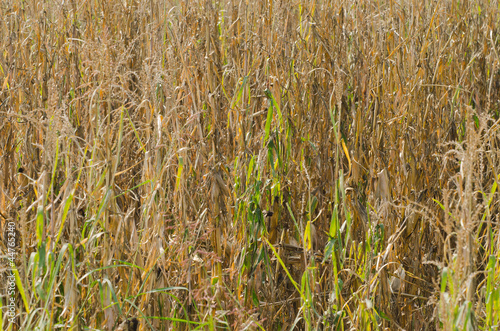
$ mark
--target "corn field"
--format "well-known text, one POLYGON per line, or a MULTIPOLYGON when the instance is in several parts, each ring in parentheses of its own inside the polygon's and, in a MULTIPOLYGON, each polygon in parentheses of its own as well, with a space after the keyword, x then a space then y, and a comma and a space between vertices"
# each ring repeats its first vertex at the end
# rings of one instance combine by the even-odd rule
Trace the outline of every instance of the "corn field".
POLYGON ((80 0, 1 0, 0 7, 0 213, 1 227, 0 319, 3 330, 495 330, 500 326, 500 4, 494 0, 378 0, 354 1, 332 0, 80 0))

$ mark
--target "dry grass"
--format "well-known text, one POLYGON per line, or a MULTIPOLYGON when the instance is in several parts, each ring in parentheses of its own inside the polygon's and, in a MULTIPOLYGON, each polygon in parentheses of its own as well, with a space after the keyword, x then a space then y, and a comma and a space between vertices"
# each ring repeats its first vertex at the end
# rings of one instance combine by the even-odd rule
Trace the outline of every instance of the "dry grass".
MULTIPOLYGON (((114 330, 127 319, 138 318, 140 330, 291 330, 491 330, 500 326, 499 144, 500 78, 499 8, 496 1, 270 1, 96 1, 33 1, 5 0, 0 3, 0 209, 3 227, 15 221, 17 234, 17 327, 3 317, 3 329, 18 330, 114 330)), ((8 297, 2 289, 3 315, 8 297)))

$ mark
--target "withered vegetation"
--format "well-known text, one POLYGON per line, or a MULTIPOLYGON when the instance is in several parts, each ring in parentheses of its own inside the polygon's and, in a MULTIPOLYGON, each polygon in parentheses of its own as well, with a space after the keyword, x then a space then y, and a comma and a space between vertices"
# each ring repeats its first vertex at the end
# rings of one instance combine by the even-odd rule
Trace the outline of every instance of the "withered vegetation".
MULTIPOLYGON (((500 157, 500 63, 499 8, 496 1, 386 1, 299 0, 295 1, 183 1, 135 0, 35 1, 5 0, 0 3, 0 201, 3 258, 8 253, 7 225, 15 223, 16 279, 16 326, 6 318, 7 290, 2 290, 3 330, 108 330, 131 328, 142 330, 474 330, 500 327, 499 205, 500 157)), ((2 280, 10 273, 8 265, 2 269, 2 280)))

